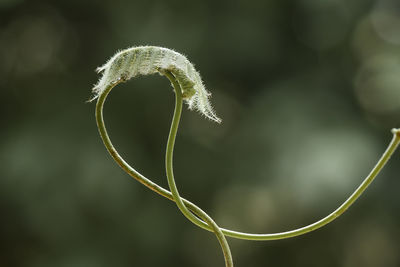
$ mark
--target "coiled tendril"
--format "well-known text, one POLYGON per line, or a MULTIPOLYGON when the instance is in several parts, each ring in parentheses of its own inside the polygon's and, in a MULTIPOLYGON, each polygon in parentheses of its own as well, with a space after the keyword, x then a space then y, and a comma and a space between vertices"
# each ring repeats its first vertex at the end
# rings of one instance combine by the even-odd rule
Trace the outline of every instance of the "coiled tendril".
POLYGON ((152 46, 140 46, 131 48, 118 52, 104 65, 97 70, 103 73, 100 79, 93 89, 94 96, 91 100, 97 99, 96 110, 96 121, 100 134, 105 146, 112 157, 125 172, 150 189, 164 197, 175 202, 182 213, 196 225, 206 230, 214 232, 223 250, 226 266, 233 266, 232 256, 225 236, 240 239, 261 241, 283 239, 301 235, 315 230, 331 222, 345 212, 366 189, 380 172, 400 143, 400 129, 392 129, 393 137, 388 147, 369 174, 355 191, 335 210, 327 216, 312 224, 293 230, 278 233, 262 234, 245 233, 222 228, 215 223, 210 216, 193 203, 181 197, 175 183, 173 171, 173 148, 181 114, 183 100, 189 105, 189 109, 195 109, 208 118, 217 122, 221 121, 216 115, 209 101, 210 93, 206 91, 199 74, 188 60, 182 55, 170 49, 152 46), (175 108, 167 144, 166 155, 166 173, 170 191, 156 184, 131 167, 118 153, 112 144, 104 124, 103 113, 104 102, 112 89, 119 83, 124 82, 135 76, 153 74, 158 73, 167 77, 173 86, 175 94, 175 108))

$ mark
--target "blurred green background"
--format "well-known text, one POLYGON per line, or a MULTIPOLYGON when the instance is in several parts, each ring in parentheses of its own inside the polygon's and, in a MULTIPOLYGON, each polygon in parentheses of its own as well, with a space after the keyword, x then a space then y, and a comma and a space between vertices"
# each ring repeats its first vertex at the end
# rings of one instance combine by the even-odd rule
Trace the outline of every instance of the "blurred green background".
MULTIPOLYGON (((271 0, 191 1, 177 0, 115 1, 48 1, 0 0, 0 266, 48 267, 157 266, 223 266, 222 254, 214 236, 195 227, 182 216, 173 203, 155 195, 120 170, 107 153, 97 132, 94 115, 95 103, 85 103, 98 76, 94 71, 119 49, 140 45, 156 45, 171 48, 186 55, 201 73, 206 86, 213 94, 212 103, 224 123, 217 125, 185 109, 175 151, 175 174, 181 193, 207 211, 219 225, 237 230, 264 233, 288 230, 311 223, 331 212, 355 189, 369 172, 391 139, 390 129, 400 125, 400 2, 396 0, 301 0, 293 1, 271 0)), ((400 155, 398 151, 383 172, 356 204, 338 220, 322 229, 304 236, 282 241, 256 242, 229 239, 236 266, 352 266, 377 267, 400 266, 400 198, 399 189, 400 155)), ((164 151, 174 104, 174 95, 167 79, 157 75, 135 79, 114 89, 105 106, 105 119, 113 142, 122 155, 139 171, 163 186, 167 186, 164 170, 164 151)))

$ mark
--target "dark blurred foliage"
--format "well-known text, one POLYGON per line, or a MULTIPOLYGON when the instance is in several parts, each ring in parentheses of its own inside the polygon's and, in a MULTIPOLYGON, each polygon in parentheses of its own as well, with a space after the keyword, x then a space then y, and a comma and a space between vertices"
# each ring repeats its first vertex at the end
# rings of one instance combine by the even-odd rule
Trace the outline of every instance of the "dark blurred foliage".
MULTIPOLYGON (((175 174, 181 193, 209 212, 220 225, 238 230, 265 233, 288 230, 311 223, 332 211, 357 187, 376 162, 391 138, 390 128, 400 126, 400 3, 396 0, 307 0, 287 1, 277 0, 185 1, 181 0, 113 1, 46 1, 0 0, 0 266, 44 267, 49 266, 99 267, 106 266, 223 266, 222 254, 214 236, 195 227, 183 217, 173 203, 155 195, 120 170, 107 153, 97 132, 94 115, 94 103, 84 102, 91 96, 90 89, 99 77, 94 71, 119 49, 148 44, 172 48, 188 56, 200 71, 207 87, 213 94, 212 103, 224 123, 217 125, 185 110, 175 152, 175 174)), ((399 186, 400 156, 398 152, 377 180, 348 212, 327 227, 304 236, 282 241, 256 242, 229 239, 237 266, 346 266, 382 267, 400 266, 400 201, 399 186)), ((144 175, 165 186, 164 161, 165 144, 172 114, 174 97, 167 79, 157 75, 135 79, 114 89, 105 107, 105 118, 113 141, 124 157, 144 175)))

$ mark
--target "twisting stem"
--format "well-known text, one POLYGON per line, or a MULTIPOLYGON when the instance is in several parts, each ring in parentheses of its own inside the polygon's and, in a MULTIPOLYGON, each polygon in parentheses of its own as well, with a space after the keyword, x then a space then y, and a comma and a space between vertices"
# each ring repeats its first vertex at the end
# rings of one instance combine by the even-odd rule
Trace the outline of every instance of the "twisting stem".
MULTIPOLYGON (((371 172, 349 198, 336 210, 324 218, 310 225, 294 230, 285 232, 268 234, 257 234, 245 233, 222 228, 221 229, 224 235, 239 239, 252 240, 257 240, 261 241, 266 240, 274 240, 288 238, 301 235, 319 228, 334 220, 351 206, 355 201, 365 190, 377 176, 395 151, 400 142, 400 129, 392 129, 393 138, 388 147, 371 172)), ((105 127, 103 116, 103 108, 106 97, 111 90, 116 84, 112 84, 105 89, 99 96, 96 106, 96 121, 100 134, 105 146, 118 165, 132 177, 153 191, 173 201, 175 199, 169 191, 153 182, 141 174, 129 165, 118 153, 112 144, 105 127)), ((186 199, 182 198, 183 203, 192 211, 199 216, 204 212, 197 206, 186 199)), ((198 226, 209 231, 213 231, 205 222, 197 218, 196 223, 198 226)))
MULTIPOLYGON (((105 101, 109 93, 117 84, 113 84, 106 89, 102 94, 100 94, 96 104, 96 121, 100 135, 107 150, 120 167, 132 177, 153 191, 173 201, 174 201, 173 195, 167 190, 148 179, 133 168, 122 158, 114 147, 110 139, 105 126, 103 115, 103 109, 105 101)), ((225 262, 227 267, 233 267, 233 262, 229 246, 224 235, 216 223, 201 209, 187 200, 180 198, 177 190, 177 200, 183 200, 185 204, 181 202, 184 208, 187 210, 185 206, 186 205, 199 216, 202 220, 199 219, 189 212, 197 225, 201 224, 203 228, 215 233, 223 251, 225 262)), ((174 141, 179 122, 179 120, 182 108, 182 97, 180 94, 180 99, 176 99, 176 104, 173 121, 175 121, 175 133, 170 136, 168 143, 171 145, 170 139, 173 138, 171 141, 174 141)), ((179 92, 179 86, 173 76, 167 72, 166 76, 173 83, 175 90, 179 92)), ((172 166, 172 162, 173 142, 172 145, 172 149, 169 149, 170 153, 166 153, 170 155, 172 179, 173 179, 172 166)), ((171 125, 171 132, 173 128, 171 125)))
MULTIPOLYGON (((182 109, 183 100, 181 88, 173 75, 167 70, 164 74, 171 82, 174 88, 175 94, 175 107, 174 112, 167 144, 165 163, 166 169, 166 173, 170 190, 175 201, 178 207, 185 217, 196 225, 199 219, 191 212, 187 208, 184 203, 180 195, 176 186, 174 177, 173 168, 173 154, 175 141, 179 125, 182 109)), ((201 212, 199 215, 212 229, 216 235, 219 241, 224 254, 225 261, 226 267, 233 267, 233 262, 232 257, 229 246, 224 235, 221 230, 219 226, 215 223, 211 217, 204 212, 201 212)))

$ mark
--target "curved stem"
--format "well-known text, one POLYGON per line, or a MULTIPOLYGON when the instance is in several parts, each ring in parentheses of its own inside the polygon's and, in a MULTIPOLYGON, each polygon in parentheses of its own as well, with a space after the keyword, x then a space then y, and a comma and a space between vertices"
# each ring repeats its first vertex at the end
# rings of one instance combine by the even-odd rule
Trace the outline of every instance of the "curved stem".
MULTIPOLYGON (((174 177, 173 168, 173 154, 175 141, 179 125, 181 115, 182 111, 183 100, 181 88, 173 75, 169 72, 165 72, 164 74, 171 82, 174 88, 175 94, 175 107, 169 135, 167 143, 166 156, 165 161, 166 171, 169 187, 171 191, 173 197, 176 204, 185 217, 196 225, 199 219, 191 212, 187 208, 183 202, 181 197, 176 186, 174 177)), ((227 267, 233 267, 233 262, 232 257, 229 246, 224 235, 221 230, 219 226, 215 223, 211 217, 204 212, 201 212, 199 215, 212 229, 216 235, 219 241, 224 254, 225 262, 227 267)))
MULTIPOLYGON (((223 251, 226 267, 233 267, 233 261, 229 246, 223 233, 218 225, 201 209, 192 203, 186 200, 184 201, 202 220, 193 215, 186 207, 179 194, 174 181, 172 165, 173 147, 178 127, 182 109, 182 96, 179 85, 172 74, 168 73, 163 73, 171 82, 174 86, 176 97, 176 101, 173 119, 167 145, 166 160, 166 165, 168 182, 174 190, 176 199, 178 199, 177 205, 182 212, 186 217, 197 225, 200 221, 208 231, 214 232, 220 244, 223 251)), ((107 88, 99 97, 96 106, 96 121, 100 134, 105 146, 112 157, 124 171, 144 185, 155 192, 160 194, 174 202, 174 196, 167 190, 148 179, 131 167, 119 154, 112 144, 105 127, 103 115, 103 109, 104 103, 111 89, 118 84, 114 84, 107 88)))
MULTIPOLYGON (((368 176, 364 180, 361 184, 347 200, 338 208, 330 214, 322 219, 312 224, 290 231, 268 234, 257 234, 245 233, 222 228, 221 229, 224 235, 239 239, 252 240, 257 240, 261 241, 266 240, 272 240, 283 239, 298 236, 317 229, 329 223, 345 212, 366 189, 372 182, 380 172, 397 148, 400 142, 400 129, 392 129, 393 138, 388 147, 368 176)), ((103 118, 103 108, 106 97, 111 90, 116 84, 113 84, 106 89, 99 97, 96 106, 96 121, 100 134, 105 146, 118 165, 132 177, 150 189, 164 197, 174 202, 174 198, 170 192, 164 188, 156 184, 141 174, 124 161, 122 157, 118 153, 112 144, 106 130, 103 118)), ((183 203, 193 212, 197 215, 204 213, 199 207, 187 200, 182 198, 183 203)), ((196 225, 208 231, 214 231, 203 221, 197 218, 196 225)))

